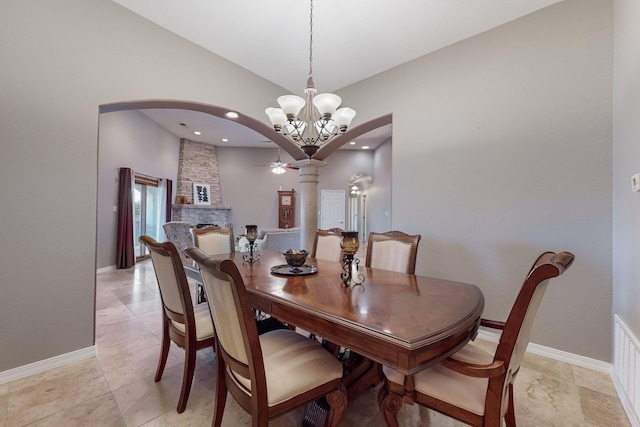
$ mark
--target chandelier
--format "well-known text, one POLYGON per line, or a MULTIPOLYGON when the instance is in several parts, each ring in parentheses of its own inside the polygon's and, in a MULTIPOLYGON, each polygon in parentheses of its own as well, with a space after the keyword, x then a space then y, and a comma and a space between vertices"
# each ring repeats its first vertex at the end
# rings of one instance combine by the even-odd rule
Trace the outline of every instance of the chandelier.
POLYGON ((310 158, 325 144, 337 135, 345 133, 356 113, 353 109, 346 107, 338 108, 343 100, 338 96, 331 93, 325 93, 317 94, 312 77, 313 39, 313 0, 310 1, 309 74, 305 91, 305 98, 294 95, 283 95, 276 99, 281 108, 268 107, 265 111, 273 125, 274 129, 277 133, 282 134, 303 150, 306 155, 310 158))

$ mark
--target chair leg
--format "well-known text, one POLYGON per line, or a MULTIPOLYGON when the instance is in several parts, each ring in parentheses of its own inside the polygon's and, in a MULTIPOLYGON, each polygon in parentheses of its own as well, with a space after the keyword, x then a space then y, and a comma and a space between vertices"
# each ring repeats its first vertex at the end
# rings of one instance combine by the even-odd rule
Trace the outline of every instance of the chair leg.
POLYGON ((516 427, 515 412, 514 406, 513 389, 513 383, 510 383, 508 387, 508 400, 509 398, 507 410, 505 414, 505 421, 507 427, 516 427))
POLYGON ((227 397, 227 390, 225 380, 225 372, 224 362, 220 356, 219 358, 217 352, 216 363, 216 390, 214 408, 214 413, 212 423, 212 427, 220 427, 221 425, 227 397))
POLYGON ((169 335, 169 331, 168 320, 163 312, 163 325, 161 350, 160 357, 157 368, 154 380, 155 382, 159 382, 162 376, 166 363, 168 356, 171 339, 169 335))
POLYGON ((329 427, 336 427, 338 423, 344 414, 346 410, 347 404, 347 394, 345 386, 341 384, 338 390, 333 391, 326 396, 327 403, 330 405, 329 416, 329 427))
POLYGON ((195 370, 196 354, 195 346, 188 344, 185 347, 185 363, 183 373, 183 378, 181 391, 177 409, 177 413, 183 413, 186 407, 191 388, 195 370))

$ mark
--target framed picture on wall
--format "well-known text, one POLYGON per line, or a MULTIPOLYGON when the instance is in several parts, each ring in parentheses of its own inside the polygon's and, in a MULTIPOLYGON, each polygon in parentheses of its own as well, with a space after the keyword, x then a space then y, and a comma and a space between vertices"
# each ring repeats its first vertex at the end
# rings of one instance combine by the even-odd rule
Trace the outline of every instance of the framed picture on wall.
POLYGON ((210 192, 210 185, 201 183, 193 183, 193 199, 195 205, 211 205, 210 192))

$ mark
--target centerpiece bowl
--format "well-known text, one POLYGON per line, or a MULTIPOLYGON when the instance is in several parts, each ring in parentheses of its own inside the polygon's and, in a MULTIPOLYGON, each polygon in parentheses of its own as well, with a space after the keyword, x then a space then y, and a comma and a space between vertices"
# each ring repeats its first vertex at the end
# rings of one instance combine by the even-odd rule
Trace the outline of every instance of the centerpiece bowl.
POLYGON ((290 249, 282 253, 288 265, 292 267, 299 267, 303 266, 309 253, 305 250, 298 250, 290 249))

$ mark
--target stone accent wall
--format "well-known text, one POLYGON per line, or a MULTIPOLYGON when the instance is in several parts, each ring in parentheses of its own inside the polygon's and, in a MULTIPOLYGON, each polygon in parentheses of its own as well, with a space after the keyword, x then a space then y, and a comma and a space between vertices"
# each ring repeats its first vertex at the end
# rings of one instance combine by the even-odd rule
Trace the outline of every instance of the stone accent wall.
POLYGON ((193 141, 186 139, 181 139, 180 144, 179 162, 175 198, 176 202, 172 207, 172 221, 188 221, 195 225, 200 224, 214 224, 225 227, 230 225, 229 220, 230 208, 223 206, 220 184, 220 179, 216 154, 216 149, 214 145, 193 141), (210 195, 211 205, 194 205, 193 194, 193 183, 209 184, 210 188, 210 195), (176 203, 184 199, 187 203, 176 203))
POLYGON ((223 227, 230 227, 229 218, 230 208, 218 208, 209 206, 197 205, 178 205, 180 204, 172 206, 172 220, 177 221, 186 221, 195 225, 202 224, 214 224, 223 227))
POLYGON ((221 193, 219 172, 217 162, 215 146, 210 144, 192 141, 187 139, 181 139, 179 158, 179 163, 177 181, 176 200, 180 200, 184 196, 189 204, 193 204, 193 184, 197 183, 210 184, 210 193, 211 205, 217 207, 223 207, 221 193))

